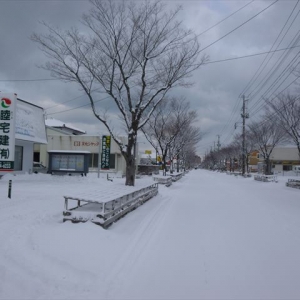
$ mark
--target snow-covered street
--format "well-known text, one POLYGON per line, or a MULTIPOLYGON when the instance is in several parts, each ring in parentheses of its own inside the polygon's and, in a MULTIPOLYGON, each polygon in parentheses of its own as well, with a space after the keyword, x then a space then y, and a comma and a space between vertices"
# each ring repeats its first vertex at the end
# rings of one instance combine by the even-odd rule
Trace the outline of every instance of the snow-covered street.
MULTIPOLYGON (((64 177, 41 174, 5 176, 0 180, 0 241, 0 299, 300 299, 300 190, 284 186, 288 177, 279 177, 279 182, 257 182, 250 178, 242 178, 204 170, 193 170, 169 187, 159 186, 159 194, 106 230, 91 223, 80 223, 62 222, 63 196, 69 192, 74 193, 100 185, 106 185, 108 190, 124 184, 124 179, 116 179, 110 182, 93 174, 84 177, 68 176, 64 177), (9 178, 13 180, 12 199, 6 198, 9 178)), ((137 186, 141 183, 152 178, 137 179, 137 186)))

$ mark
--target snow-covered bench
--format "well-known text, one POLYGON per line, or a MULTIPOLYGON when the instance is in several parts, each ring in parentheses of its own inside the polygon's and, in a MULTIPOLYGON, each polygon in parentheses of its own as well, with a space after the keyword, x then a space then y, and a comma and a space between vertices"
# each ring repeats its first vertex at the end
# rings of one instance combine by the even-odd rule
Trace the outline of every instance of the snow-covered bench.
POLYGON ((101 198, 104 198, 101 192, 95 190, 93 193, 89 193, 84 196, 79 197, 73 196, 64 196, 65 202, 65 208, 63 212, 63 221, 82 222, 90 221, 103 227, 106 228, 111 224, 139 206, 154 196, 158 193, 158 183, 154 183, 130 193, 105 201, 105 199, 101 200, 101 198))
POLYGON ((153 180, 159 184, 163 184, 168 187, 168 186, 172 185, 172 177, 170 176, 154 175, 153 178, 153 180))
POLYGON ((175 173, 171 174, 170 175, 172 179, 172 181, 176 181, 182 178, 184 174, 185 173, 178 173, 174 174, 175 173))
POLYGON ((234 176, 242 175, 242 173, 237 171, 231 171, 233 172, 228 171, 227 173, 226 171, 227 175, 236 175, 234 176))
POLYGON ((277 182, 277 175, 267 175, 261 174, 258 174, 254 175, 254 180, 266 182, 277 182))
POLYGON ((300 180, 292 179, 288 179, 288 182, 286 182, 286 186, 300 189, 300 180))

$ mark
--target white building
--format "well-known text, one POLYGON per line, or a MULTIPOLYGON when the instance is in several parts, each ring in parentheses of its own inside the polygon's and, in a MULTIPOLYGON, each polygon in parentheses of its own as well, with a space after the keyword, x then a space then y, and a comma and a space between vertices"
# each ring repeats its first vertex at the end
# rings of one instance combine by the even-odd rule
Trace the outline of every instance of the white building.
MULTIPOLYGON (((45 125, 44 112, 43 108, 40 107, 26 101, 17 98, 16 105, 16 111, 15 122, 14 141, 15 146, 14 161, 14 169, 12 172, 15 174, 22 173, 32 173, 33 161, 33 153, 34 143, 39 144, 46 144, 47 142, 45 125)), ((0 172, 1 176, 7 172, 0 172)), ((1 143, 0 146, 1 149, 1 143)))
MULTIPOLYGON (((91 152, 89 162, 89 171, 98 171, 99 155, 101 159, 102 151, 102 136, 91 136, 84 134, 86 132, 79 129, 70 124, 64 123, 58 120, 52 119, 46 119, 46 126, 48 145, 43 145, 37 144, 34 148, 34 153, 35 161, 39 161, 48 167, 49 160, 48 151, 58 150, 59 151, 87 151, 91 152)), ((125 176, 126 170, 126 163, 118 146, 113 139, 111 139, 110 156, 109 170, 105 170, 105 172, 121 173, 125 176)), ((125 145, 127 144, 127 138, 123 137, 119 137, 120 141, 125 145)))
POLYGON ((274 148, 271 154, 270 159, 272 165, 272 169, 277 172, 288 171, 289 171, 293 170, 293 166, 298 165, 300 165, 298 150, 296 146, 286 145, 288 146, 279 146, 274 148))

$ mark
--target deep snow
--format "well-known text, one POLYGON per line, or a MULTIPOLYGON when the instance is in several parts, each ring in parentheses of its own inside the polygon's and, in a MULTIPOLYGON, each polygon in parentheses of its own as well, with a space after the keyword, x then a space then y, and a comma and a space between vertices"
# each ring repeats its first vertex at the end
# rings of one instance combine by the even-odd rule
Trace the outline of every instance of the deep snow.
MULTIPOLYGON (((285 183, 289 177, 279 177, 279 183, 266 183, 220 173, 194 169, 170 187, 159 186, 159 194, 106 230, 92 223, 76 224, 61 221, 64 202, 63 195, 101 187, 108 190, 132 189, 124 186, 124 179, 116 179, 112 182, 91 173, 86 177, 53 176, 44 174, 6 175, 0 181, 0 299, 300 299, 300 190, 286 187, 285 183), (7 198, 8 179, 13 180, 12 199, 7 198)), ((137 186, 153 181, 149 177, 136 180, 137 186)))

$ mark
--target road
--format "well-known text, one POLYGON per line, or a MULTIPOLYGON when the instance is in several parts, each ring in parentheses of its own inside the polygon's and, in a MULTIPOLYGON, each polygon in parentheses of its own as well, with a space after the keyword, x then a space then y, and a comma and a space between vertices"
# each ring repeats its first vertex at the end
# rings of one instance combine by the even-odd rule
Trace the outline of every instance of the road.
MULTIPOLYGON (((105 230, 91 223, 80 224, 62 223, 63 195, 69 191, 75 192, 101 184, 101 180, 86 178, 57 178, 45 175, 40 177, 39 181, 31 181, 27 178, 13 183, 13 199, 0 201, 0 299, 275 299, 300 299, 300 293, 300 230, 300 207, 299 190, 285 187, 286 178, 280 178, 278 183, 266 183, 203 170, 193 170, 169 187, 160 186, 158 195, 105 230)), ((0 193, 5 193, 6 183, 0 180, 0 193)))

